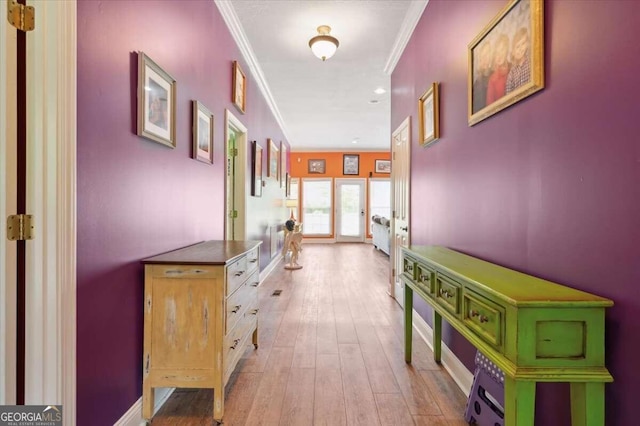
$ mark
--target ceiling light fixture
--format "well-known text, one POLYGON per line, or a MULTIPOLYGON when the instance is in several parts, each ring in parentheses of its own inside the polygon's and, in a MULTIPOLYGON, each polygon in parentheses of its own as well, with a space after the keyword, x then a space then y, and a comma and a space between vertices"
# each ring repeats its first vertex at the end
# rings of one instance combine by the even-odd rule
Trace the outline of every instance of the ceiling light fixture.
POLYGON ((375 88, 374 93, 379 94, 383 94, 387 91, 384 88, 380 87, 376 89, 375 88))
POLYGON ((317 28, 318 35, 309 40, 309 46, 316 57, 320 58, 324 61, 332 57, 335 53, 339 45, 339 43, 337 39, 329 34, 331 30, 330 26, 322 25, 317 28))

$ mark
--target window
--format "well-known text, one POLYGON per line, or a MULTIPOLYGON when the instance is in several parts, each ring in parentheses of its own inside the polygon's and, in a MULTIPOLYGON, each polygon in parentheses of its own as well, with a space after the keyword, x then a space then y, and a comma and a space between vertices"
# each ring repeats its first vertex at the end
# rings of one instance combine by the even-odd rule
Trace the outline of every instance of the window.
POLYGON ((332 232, 332 179, 302 179, 302 213, 303 233, 306 235, 324 235, 329 236, 332 232))
POLYGON ((370 193, 369 200, 369 211, 370 213, 369 222, 372 216, 376 215, 391 219, 391 185, 389 179, 369 179, 369 189, 370 193))

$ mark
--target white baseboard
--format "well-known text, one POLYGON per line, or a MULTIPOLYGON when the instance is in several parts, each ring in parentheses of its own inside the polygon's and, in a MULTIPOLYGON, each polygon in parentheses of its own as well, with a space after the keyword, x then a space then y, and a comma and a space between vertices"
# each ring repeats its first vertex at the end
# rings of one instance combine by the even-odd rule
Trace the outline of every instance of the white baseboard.
MULTIPOLYGON (((443 342, 441 348, 441 358, 442 364, 462 391, 468 396, 470 392, 473 382, 473 373, 468 370, 464 365, 443 342)), ((417 332, 429 347, 433 350, 433 330, 417 312, 413 309, 413 326, 417 332)))
MULTIPOLYGON (((140 397, 133 405, 113 426, 144 426, 148 423, 142 418, 142 397, 140 397)), ((154 409, 154 415, 168 399, 175 389, 176 388, 155 388, 154 409)))
POLYGON ((264 270, 260 272, 259 277, 260 283, 264 282, 264 281, 273 271, 283 258, 283 256, 281 255, 276 255, 272 260, 265 268, 264 270))

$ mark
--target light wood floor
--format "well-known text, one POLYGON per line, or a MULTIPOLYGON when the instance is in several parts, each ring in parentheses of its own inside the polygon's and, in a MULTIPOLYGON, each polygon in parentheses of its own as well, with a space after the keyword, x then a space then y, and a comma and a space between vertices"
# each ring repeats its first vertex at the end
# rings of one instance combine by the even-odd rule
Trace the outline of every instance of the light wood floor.
MULTIPOLYGON (((432 352, 414 332, 413 364, 405 364, 403 354, 402 308, 387 294, 389 258, 368 244, 306 244, 300 258, 303 270, 285 271, 282 262, 260 286, 259 349, 249 346, 226 387, 224 426, 239 425, 394 425, 408 425, 459 426, 468 424, 463 420, 466 398, 444 369, 432 361, 432 352), (272 296, 273 290, 282 290, 281 296, 272 296)), ((177 389, 153 419, 152 425, 191 426, 212 424, 212 390, 177 389)))

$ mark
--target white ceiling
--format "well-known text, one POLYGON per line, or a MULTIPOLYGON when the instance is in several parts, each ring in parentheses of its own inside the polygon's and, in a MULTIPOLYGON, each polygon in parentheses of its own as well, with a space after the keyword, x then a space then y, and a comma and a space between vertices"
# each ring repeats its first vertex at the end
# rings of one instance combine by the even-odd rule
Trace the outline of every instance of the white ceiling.
POLYGON ((216 0, 217 4, 253 74, 285 133, 293 151, 345 151, 388 150, 390 146, 390 74, 428 0, 352 0, 348 1, 264 0, 216 0), (314 56, 308 45, 308 40, 317 34, 316 29, 320 25, 329 25, 332 29, 331 34, 339 40, 340 45, 335 55, 324 62, 314 56), (381 87, 387 91, 383 94, 375 94, 374 90, 381 87))

